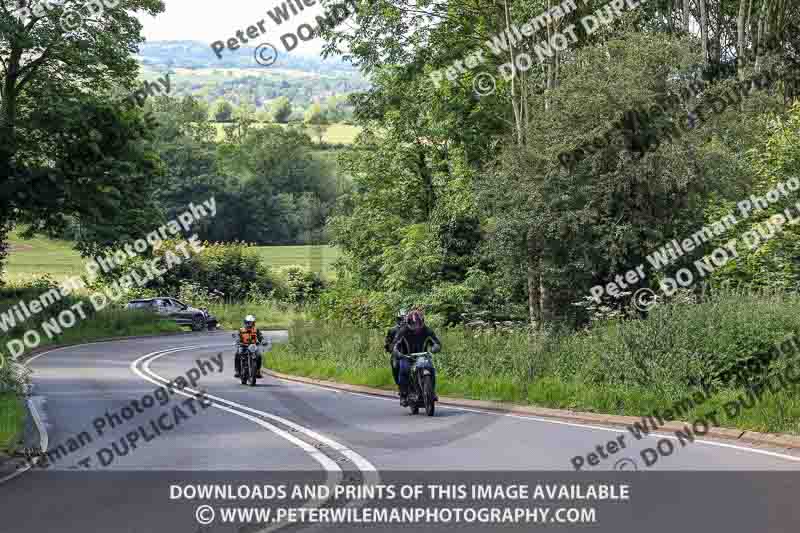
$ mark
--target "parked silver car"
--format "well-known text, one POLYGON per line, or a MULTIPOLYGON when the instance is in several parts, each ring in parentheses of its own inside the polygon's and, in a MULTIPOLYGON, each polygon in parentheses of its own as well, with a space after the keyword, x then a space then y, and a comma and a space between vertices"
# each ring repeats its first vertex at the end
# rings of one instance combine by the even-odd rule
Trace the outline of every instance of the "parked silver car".
POLYGON ((148 310, 173 319, 179 326, 189 326, 194 331, 200 331, 206 329, 210 331, 216 329, 218 322, 217 318, 210 314, 209 309, 200 309, 192 307, 174 298, 168 297, 157 297, 159 298, 138 299, 130 301, 125 308, 130 309, 135 309, 148 310))

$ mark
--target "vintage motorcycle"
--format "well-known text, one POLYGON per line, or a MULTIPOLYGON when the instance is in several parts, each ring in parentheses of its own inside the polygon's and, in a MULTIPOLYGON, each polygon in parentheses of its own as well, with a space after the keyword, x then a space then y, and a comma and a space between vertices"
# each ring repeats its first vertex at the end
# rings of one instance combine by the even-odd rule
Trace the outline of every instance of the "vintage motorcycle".
POLYGON ((438 399, 435 393, 435 375, 431 352, 420 352, 407 355, 400 354, 400 356, 409 360, 411 366, 409 374, 410 384, 408 398, 408 405, 412 414, 418 414, 420 408, 424 407, 427 416, 433 416, 435 412, 435 403, 438 399))
MULTIPOLYGON (((236 341, 237 356, 239 363, 239 367, 241 383, 243 385, 249 384, 251 386, 255 386, 257 378, 258 368, 258 358, 260 353, 258 344, 252 343, 246 346, 242 344, 238 341, 238 335, 234 333, 232 336, 236 341)), ((269 340, 265 339, 260 346, 269 346, 269 340)))

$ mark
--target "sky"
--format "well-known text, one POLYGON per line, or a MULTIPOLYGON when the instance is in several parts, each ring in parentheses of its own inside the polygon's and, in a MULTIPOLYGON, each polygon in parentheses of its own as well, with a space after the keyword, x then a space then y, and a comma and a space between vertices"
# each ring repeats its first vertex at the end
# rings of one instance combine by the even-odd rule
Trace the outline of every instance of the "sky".
MULTIPOLYGON (((288 32, 296 33, 299 25, 305 23, 315 24, 315 15, 322 15, 322 10, 318 0, 306 0, 306 3, 317 2, 309 8, 300 0, 165 0, 166 11, 154 17, 139 14, 138 18, 143 24, 143 33, 148 41, 159 40, 190 40, 201 41, 209 44, 215 41, 226 41, 230 38, 235 37, 238 30, 247 31, 248 26, 255 25, 263 19, 266 33, 253 40, 248 39, 248 45, 257 45, 267 41, 280 49, 280 37, 288 32), (303 5, 304 9, 294 16, 287 6, 287 13, 293 18, 278 25, 266 13, 277 7, 282 7, 290 1, 303 5)), ((291 52, 303 55, 318 55, 322 43, 318 37, 301 43, 291 52)))

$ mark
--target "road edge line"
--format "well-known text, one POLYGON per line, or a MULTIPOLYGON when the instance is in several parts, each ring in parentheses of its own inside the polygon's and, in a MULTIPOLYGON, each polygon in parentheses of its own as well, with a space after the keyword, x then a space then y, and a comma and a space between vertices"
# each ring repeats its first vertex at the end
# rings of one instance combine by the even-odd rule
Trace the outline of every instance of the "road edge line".
MULTIPOLYGON (((510 403, 439 396, 439 404, 484 410, 499 414, 508 414, 534 416, 547 419, 562 420, 583 425, 595 425, 624 429, 636 422, 641 422, 641 417, 605 414, 537 407, 510 403)), ((711 428, 703 437, 796 450, 800 450, 800 435, 762 433, 734 428, 711 428)), ((371 387, 342 383, 286 374, 268 369, 268 374, 280 379, 338 390, 378 397, 396 399, 396 393, 371 387)), ((687 423, 675 422, 668 422, 658 428, 660 432, 683 430, 687 423)))

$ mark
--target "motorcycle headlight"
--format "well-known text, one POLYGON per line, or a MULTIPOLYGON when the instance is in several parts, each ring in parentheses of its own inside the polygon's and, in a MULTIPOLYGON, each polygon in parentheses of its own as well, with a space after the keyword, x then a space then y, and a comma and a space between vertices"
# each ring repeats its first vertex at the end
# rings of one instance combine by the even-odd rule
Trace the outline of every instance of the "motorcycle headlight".
POLYGON ((249 349, 250 353, 256 353, 257 349, 255 345, 250 345, 248 349, 249 349))

